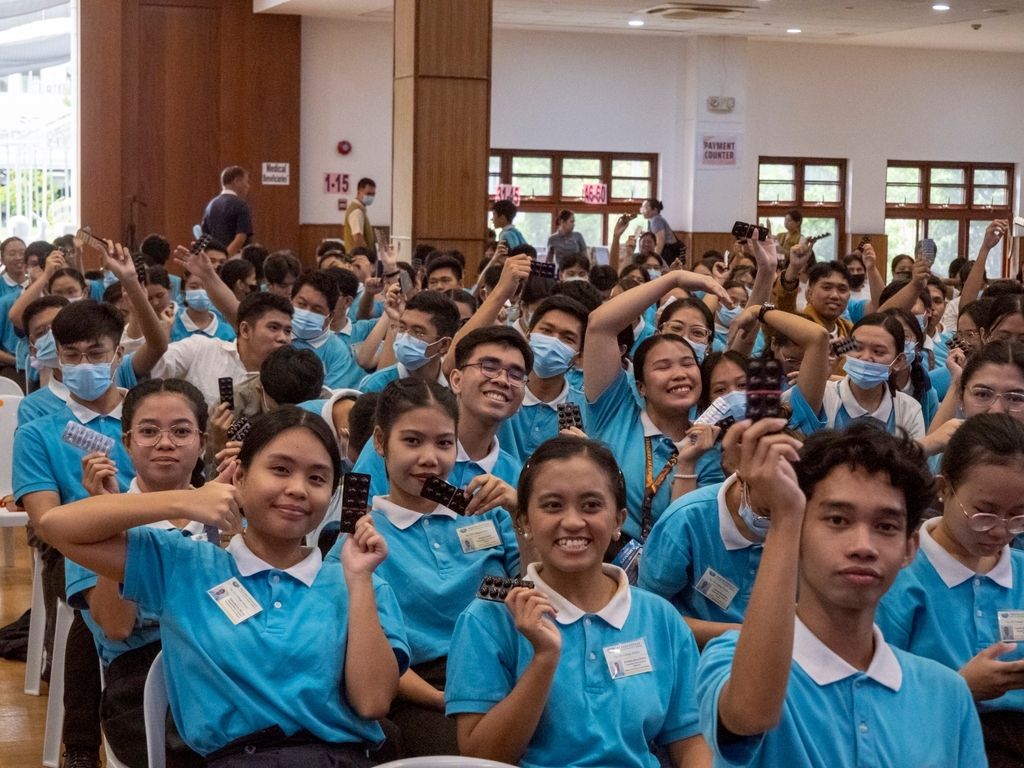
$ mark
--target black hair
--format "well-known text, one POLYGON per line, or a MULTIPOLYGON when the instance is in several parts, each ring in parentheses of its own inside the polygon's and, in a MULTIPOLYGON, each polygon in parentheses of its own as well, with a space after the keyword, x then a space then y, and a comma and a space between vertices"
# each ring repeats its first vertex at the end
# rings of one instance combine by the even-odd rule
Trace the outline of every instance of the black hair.
POLYGON ((560 224, 566 222, 575 215, 571 210, 566 209, 562 209, 558 214, 556 218, 556 222, 560 224))
POLYGON ((820 280, 828 277, 834 274, 838 274, 849 283, 850 279, 849 272, 845 264, 838 261, 815 263, 808 271, 808 287, 812 286, 820 280))
POLYGON ((54 295, 44 295, 30 302, 25 308, 22 314, 22 327, 26 336, 28 335, 31 322, 37 315, 50 308, 55 308, 62 309, 71 303, 65 297, 54 295))
POLYGON ((994 300, 987 298, 979 298, 978 300, 959 307, 957 316, 959 321, 959 317, 966 314, 980 330, 984 326, 994 300))
POLYGON ((987 335, 991 334, 993 330, 1007 318, 1013 315, 1024 315, 1024 295, 1004 295, 994 300, 987 314, 983 327, 987 335))
POLYGON ((701 364, 701 396, 698 402, 698 410, 702 412, 711 405, 711 381, 714 370, 721 363, 725 361, 730 362, 738 366, 741 370, 746 371, 748 360, 746 356, 736 350, 715 351, 707 355, 701 364))
POLYGON ((371 186, 376 187, 376 184, 374 180, 368 177, 362 177, 357 183, 357 191, 364 189, 371 186))
POLYGON ((458 305, 470 306, 474 314, 478 308, 478 303, 476 297, 464 289, 456 288, 443 291, 443 295, 450 299, 458 305))
POLYGON ((842 261, 848 268, 850 263, 856 261, 860 263, 862 267, 866 268, 862 253, 858 251, 850 253, 843 257, 842 261))
POLYGON ((650 277, 642 261, 638 262, 631 262, 620 269, 619 274, 620 281, 628 277, 632 277, 636 276, 637 281, 644 283, 650 281, 650 277))
POLYGON ((336 283, 339 293, 339 299, 343 297, 355 298, 358 294, 359 284, 359 280, 355 273, 350 270, 332 266, 319 271, 331 278, 336 283))
MULTIPOLYGON (((937 287, 943 295, 944 301, 946 298, 946 287, 944 282, 940 278, 933 274, 929 274, 926 280, 925 290, 929 286, 937 287)), ((1022 287, 1017 282, 1017 286, 1022 288, 1020 289, 1024 292, 1024 287, 1022 287)), ((1014 282, 1013 280, 1008 282, 1014 282)))
POLYGON ((102 301, 108 303, 116 305, 119 302, 124 298, 123 286, 118 280, 105 287, 102 297, 102 301))
POLYGON ((255 268, 252 263, 247 260, 240 259, 232 259, 226 262, 221 266, 219 274, 221 279, 230 289, 234 290, 235 284, 240 281, 244 283, 251 276, 255 274, 255 268))
POLYGON ((363 448, 372 436, 375 423, 375 413, 380 395, 380 391, 374 391, 361 394, 355 399, 348 416, 349 442, 350 451, 359 454, 363 448))
POLYGON ((171 247, 169 242, 162 236, 158 234, 149 234, 142 242, 139 247, 140 252, 149 258, 154 265, 162 266, 166 264, 170 257, 171 253, 171 247))
POLYGON ((207 243, 204 249, 205 252, 213 251, 227 255, 227 249, 225 245, 215 238, 211 238, 207 243))
POLYGON ((647 198, 646 202, 648 206, 654 209, 659 213, 663 210, 663 206, 662 202, 654 198, 647 198))
POLYGON ((248 470, 257 454, 282 433, 293 428, 303 428, 310 432, 330 456, 333 469, 331 491, 335 491, 340 483, 342 471, 342 461, 338 444, 329 427, 321 416, 293 405, 286 405, 261 415, 252 421, 252 427, 244 440, 237 458, 242 468, 248 470))
POLYGON ((595 286, 600 291, 607 291, 614 287, 618 280, 618 276, 614 268, 609 265, 598 264, 591 268, 589 276, 589 282, 595 286))
POLYGON ((355 256, 364 255, 371 264, 375 264, 377 260, 376 250, 361 246, 356 246, 347 254, 354 259, 355 256))
POLYGON ((991 341, 970 355, 967 360, 960 378, 959 391, 961 398, 969 382, 983 366, 987 364, 1015 366, 1024 377, 1024 342, 991 341))
POLYGON ((317 270, 307 272, 299 277, 293 285, 291 295, 293 300, 303 287, 308 286, 325 297, 328 313, 332 313, 339 296, 339 288, 337 282, 322 271, 317 270))
POLYGON ((61 346, 100 339, 110 339, 115 349, 120 345, 125 325, 124 317, 120 311, 111 304, 90 299, 70 303, 58 312, 51 326, 56 343, 61 346))
POLYGON ((786 214, 796 223, 802 223, 803 216, 800 210, 796 208, 793 208, 788 210, 786 214))
MULTIPOLYGON (((6 253, 8 246, 16 241, 22 243, 22 245, 26 245, 25 244, 24 240, 19 237, 15 236, 10 236, 2 241, 0 244, 0 257, 1 259, 6 253)), ((27 255, 26 258, 27 261, 27 255)))
POLYGON ((556 284, 555 280, 537 275, 530 275, 527 279, 520 298, 520 303, 524 306, 529 306, 537 303, 550 296, 556 284))
POLYGON ((997 413, 983 413, 966 419, 954 432, 943 453, 941 463, 941 474, 955 488, 964 482, 970 470, 977 464, 1006 467, 1024 463, 1024 423, 1009 414, 997 413))
POLYGON ((435 381, 426 381, 412 377, 390 381, 380 392, 375 411, 374 423, 383 433, 386 442, 395 424, 402 415, 418 408, 429 407, 436 404, 452 419, 454 426, 453 431, 457 431, 459 416, 458 404, 454 394, 446 387, 442 386, 435 381))
POLYGON ((428 284, 430 276, 436 271, 447 269, 451 271, 458 281, 463 280, 463 266, 455 257, 444 255, 436 258, 432 258, 424 267, 424 279, 428 284))
POLYGON ((516 513, 517 518, 527 514, 539 470, 545 464, 551 461, 563 461, 579 456, 589 459, 606 475, 615 503, 615 511, 624 510, 627 505, 626 485, 622 472, 609 448, 600 442, 571 435, 559 435, 542 443, 533 453, 524 465, 519 477, 517 488, 518 507, 516 513))
POLYGON ((237 165, 233 165, 224 169, 221 174, 221 182, 223 188, 234 182, 246 176, 248 172, 242 167, 237 165))
POLYGON ((260 365, 260 383, 265 393, 279 405, 290 404, 294 405, 321 397, 325 372, 323 364, 314 351, 307 349, 298 349, 288 344, 271 351, 260 365))
POLYGON ((536 249, 531 245, 527 244, 523 244, 510 249, 508 253, 509 258, 510 257, 523 254, 529 255, 531 259, 536 260, 538 255, 536 249))
POLYGON ((85 279, 81 272, 71 267, 65 267, 54 272, 50 278, 47 285, 47 292, 52 291, 52 287, 54 282, 61 277, 68 277, 76 281, 85 293, 88 293, 88 287, 85 279))
POLYGON ((437 291, 423 290, 411 297, 406 303, 406 311, 413 310, 422 312, 430 316, 440 338, 453 338, 459 329, 461 318, 457 305, 442 293, 437 291))
POLYGON ((589 259, 585 254, 576 252, 568 252, 557 256, 557 261, 559 273, 574 267, 580 267, 584 269, 589 273, 591 266, 589 259))
POLYGON ((635 343, 635 335, 631 325, 627 325, 621 330, 617 334, 616 338, 617 344, 620 349, 624 348, 625 350, 621 357, 623 362, 631 358, 631 351, 635 343))
POLYGON ((686 297, 676 300, 664 307, 659 318, 658 327, 660 329, 680 311, 687 308, 694 309, 699 311, 704 321, 705 327, 710 333, 713 333, 714 325, 714 317, 709 307, 702 301, 694 297, 686 297))
POLYGON ((484 271, 482 275, 482 279, 483 285, 492 290, 497 284, 500 278, 503 266, 499 265, 488 266, 484 271))
MULTIPOLYGON (((122 405, 121 420, 124 438, 129 439, 135 413, 144 400, 150 396, 162 393, 171 393, 180 395, 188 402, 200 433, 206 433, 208 424, 208 406, 202 393, 196 386, 185 380, 174 378, 167 379, 150 379, 135 386, 125 395, 122 405)), ((191 484, 197 488, 204 484, 204 458, 201 453, 191 475, 191 484)))
POLYGON ((1012 296, 1024 294, 1024 286, 1018 280, 1010 279, 999 279, 991 282, 985 287, 982 293, 983 298, 997 299, 1004 296, 1012 296))
POLYGON ((587 281, 578 280, 557 283, 553 286, 549 297, 562 296, 569 298, 583 305, 587 312, 591 312, 603 305, 603 298, 599 289, 587 281))
MULTIPOLYGON (((42 240, 30 242, 26 247, 25 254, 26 265, 32 256, 36 256, 39 262, 39 266, 42 267, 47 255, 56 250, 49 242, 42 240)), ((10 239, 4 242, 10 243, 10 239)))
POLYGON ((896 355, 903 353, 906 339, 903 325, 893 316, 877 312, 863 316, 853 327, 851 333, 861 327, 870 326, 881 327, 893 337, 896 355))
MULTIPOLYGON (((816 432, 806 437, 799 452, 800 460, 793 465, 801 489, 809 500, 813 496, 818 483, 824 480, 836 467, 845 466, 852 470, 860 468, 871 474, 885 473, 891 486, 903 492, 907 513, 907 536, 917 529, 923 514, 935 498, 935 483, 920 446, 906 435, 897 437, 887 433, 881 425, 865 422, 855 422, 843 430, 830 429, 816 432)), ((851 493, 856 494, 858 489, 852 488, 851 493)))
POLYGON ((688 340, 676 334, 668 333, 658 333, 641 342, 633 354, 634 376, 638 385, 645 383, 644 367, 646 362, 646 358, 655 347, 663 343, 673 342, 682 344, 693 354, 695 362, 697 358, 696 353, 688 340))
POLYGON ((269 251, 263 246, 256 244, 250 244, 243 247, 240 254, 240 260, 246 261, 252 265, 255 271, 257 282, 261 284, 264 280, 264 273, 263 268, 265 260, 269 257, 269 251))
POLYGON ((239 304, 236 316, 236 321, 239 328, 244 321, 254 328, 262 317, 271 312, 280 312, 285 314, 290 318, 293 314, 294 309, 290 301, 285 297, 265 292, 255 291, 245 297, 239 304))
POLYGON ((559 311, 572 317, 580 323, 580 349, 582 350, 588 324, 589 311, 584 305, 572 298, 562 295, 556 295, 543 300, 533 313, 529 327, 531 333, 545 314, 554 311, 559 311))
POLYGON ((504 349, 516 349, 523 355, 525 369, 527 373, 532 371, 534 357, 532 349, 522 335, 511 327, 505 326, 491 326, 473 330, 464 336, 455 347, 455 367, 461 369, 465 367, 475 350, 480 346, 488 344, 494 344, 504 349))
POLYGON ((906 254, 899 254, 894 257, 890 263, 890 275, 894 275, 899 264, 900 264, 905 260, 909 260, 912 264, 914 260, 913 257, 906 254))
POLYGON ((437 250, 435 246, 427 243, 419 243, 414 246, 411 261, 414 263, 424 264, 431 254, 437 250))
POLYGON ((347 253, 342 240, 334 239, 324 239, 317 247, 315 254, 318 261, 324 258, 329 254, 343 256, 347 253))
POLYGON ((162 287, 171 292, 171 285, 169 275, 166 269, 158 266, 147 268, 146 277, 146 285, 154 285, 162 287))
POLYGON ((966 259, 960 257, 956 257, 950 262, 947 273, 948 279, 956 279, 963 264, 965 263, 966 259))
MULTIPOLYGON (((975 260, 965 260, 960 267, 957 277, 962 284, 966 282, 975 263, 975 260)), ((984 279, 987 281, 987 274, 984 279)))
POLYGON ((491 208, 492 212, 502 217, 511 223, 514 219, 517 213, 517 207, 513 204, 511 200, 499 200, 494 202, 491 208))
POLYGON ((268 256, 263 263, 263 273, 268 284, 283 285, 289 275, 296 279, 300 276, 302 270, 301 263, 292 251, 278 251, 268 256))
POLYGON ((884 287, 879 297, 878 304, 881 306, 898 293, 912 281, 905 279, 898 279, 892 281, 884 287))
MULTIPOLYGON (((900 307, 894 307, 884 310, 880 314, 900 319, 906 335, 906 328, 909 327, 914 337, 913 341, 917 354, 910 368, 910 379, 912 387, 912 396, 923 404, 927 393, 932 387, 930 378, 923 364, 923 359, 926 354, 923 348, 925 337, 918 321, 909 311, 900 307)), ((908 340, 905 335, 903 352, 908 340)))

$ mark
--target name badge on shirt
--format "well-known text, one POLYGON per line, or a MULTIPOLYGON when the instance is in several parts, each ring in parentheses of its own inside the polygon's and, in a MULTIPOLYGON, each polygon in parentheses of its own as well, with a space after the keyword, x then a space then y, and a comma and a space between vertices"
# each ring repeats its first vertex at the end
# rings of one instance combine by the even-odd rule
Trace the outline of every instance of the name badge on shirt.
POLYGON ((236 578, 232 578, 206 591, 207 593, 221 609, 235 626, 262 611, 262 607, 236 578))
POLYGON ((642 638, 637 640, 605 647, 603 651, 612 680, 653 671, 647 650, 645 640, 642 638))
POLYGON ((1024 641, 1024 610, 1000 610, 998 613, 998 618, 1000 639, 1005 642, 1019 642, 1024 641))
POLYGON ((733 599, 739 591, 739 587, 729 580, 709 567, 694 586, 695 591, 701 594, 714 603, 723 610, 727 610, 733 599))
POLYGON ((502 543, 492 519, 480 522, 456 529, 463 551, 467 554, 481 550, 495 547, 502 543))

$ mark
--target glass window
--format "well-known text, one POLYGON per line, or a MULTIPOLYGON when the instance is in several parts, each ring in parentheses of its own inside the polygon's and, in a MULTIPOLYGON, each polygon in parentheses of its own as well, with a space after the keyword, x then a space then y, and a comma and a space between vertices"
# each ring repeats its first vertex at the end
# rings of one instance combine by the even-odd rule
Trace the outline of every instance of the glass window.
POLYGON ((964 169, 958 168, 932 168, 930 174, 930 181, 932 185, 940 184, 945 185, 960 185, 964 184, 965 174, 964 169))
POLYGON ((964 205, 965 199, 965 187, 932 185, 930 189, 929 200, 930 204, 935 205, 964 205))
MULTIPOLYGON (((888 239, 888 258, 890 263, 897 255, 904 254, 913 255, 918 237, 918 221, 914 219, 887 219, 885 221, 885 233, 888 239)), ((891 274, 886 274, 886 279, 891 279, 891 274)))
POLYGON ((520 187, 520 193, 523 198, 539 197, 550 197, 552 193, 552 161, 551 157, 517 156, 512 158, 512 184, 520 187))
POLYGON ((830 165, 806 165, 804 171, 804 192, 803 199, 805 203, 812 202, 827 204, 834 204, 840 202, 840 170, 838 166, 830 165))
POLYGON ((603 223, 604 217, 599 213, 595 213, 575 212, 575 225, 574 230, 582 235, 588 247, 591 247, 603 244, 605 240, 603 229, 603 223))
POLYGON ((515 219, 515 225, 520 231, 528 243, 535 245, 545 246, 549 237, 554 230, 553 225, 554 216, 548 212, 520 212, 515 219))
POLYGON ((1006 188, 990 187, 975 187, 973 195, 973 203, 975 206, 988 207, 1006 207, 1008 204, 1008 191, 1006 188))
POLYGON ((650 177, 651 166, 650 162, 645 160, 625 159, 613 159, 612 164, 612 177, 650 177))
POLYGON ((1007 171, 996 169, 975 169, 973 176, 973 181, 975 185, 1007 185, 1008 176, 1007 171))
POLYGON ((759 170, 758 200, 764 202, 796 202, 796 166, 787 164, 760 163, 759 170))
MULTIPOLYGON (((833 218, 813 218, 805 215, 801 227, 802 235, 809 238, 820 235, 829 234, 829 236, 813 244, 813 250, 817 261, 831 261, 837 259, 838 221, 833 218)), ((776 231, 773 225, 773 232, 776 231)))
MULTIPOLYGON (((991 223, 990 220, 970 220, 968 234, 968 252, 974 258, 979 253, 987 227, 991 223)), ((989 278, 996 279, 1002 277, 1002 250, 998 247, 990 251, 986 264, 986 273, 989 278)))
POLYGON ((906 167, 887 167, 886 204, 919 205, 922 201, 922 176, 920 168, 906 167))
POLYGON ((959 239, 960 221, 955 219, 932 219, 927 222, 927 236, 935 241, 937 253, 933 267, 933 271, 940 276, 948 274, 949 264, 957 257, 959 249, 959 239))
POLYGON ((579 198, 583 196, 583 185, 601 183, 601 158, 563 158, 562 163, 562 183, 561 198, 579 198))
POLYGON ((613 178, 610 194, 611 198, 627 200, 643 200, 651 197, 651 182, 647 179, 635 179, 613 178))

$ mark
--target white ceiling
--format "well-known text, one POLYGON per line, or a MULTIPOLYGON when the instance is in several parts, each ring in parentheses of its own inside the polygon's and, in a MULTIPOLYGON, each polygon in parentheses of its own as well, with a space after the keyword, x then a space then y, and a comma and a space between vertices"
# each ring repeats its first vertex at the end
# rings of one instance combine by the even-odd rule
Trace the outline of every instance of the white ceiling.
MULTIPOLYGON (((692 0, 663 0, 493 0, 495 27, 636 34, 641 35, 739 35, 759 39, 911 47, 1024 52, 1024 0, 944 0, 951 10, 942 12, 931 9, 936 0, 692 0), (710 14, 686 20, 667 18, 654 11, 668 6, 711 6, 710 14), (643 19, 643 27, 628 27, 628 21, 643 19), (799 35, 786 33, 790 27, 803 30, 799 35)), ((386 22, 392 19, 391 0, 254 0, 254 11, 386 22)))

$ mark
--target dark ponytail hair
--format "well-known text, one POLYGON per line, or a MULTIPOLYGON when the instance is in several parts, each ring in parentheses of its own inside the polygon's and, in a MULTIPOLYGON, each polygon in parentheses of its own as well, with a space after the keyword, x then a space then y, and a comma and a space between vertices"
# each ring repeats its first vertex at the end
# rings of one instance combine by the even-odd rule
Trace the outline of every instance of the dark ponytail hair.
POLYGON ((976 465, 1010 466, 1024 464, 1024 423, 1009 414, 993 413, 984 413, 969 418, 963 422, 950 439, 942 456, 941 473, 954 489, 963 483, 971 469, 976 465))
POLYGON ((447 388, 434 381, 425 381, 410 377, 389 382, 380 393, 375 412, 375 423, 383 432, 385 442, 389 437, 394 425, 403 414, 415 409, 437 405, 451 417, 457 431, 458 423, 458 406, 454 394, 447 388))
POLYGON ((922 356, 928 354, 923 346, 925 337, 918 321, 909 311, 900 307, 895 307, 883 311, 881 314, 894 317, 902 321, 901 325, 905 325, 904 332, 909 327, 914 337, 914 343, 917 354, 914 361, 910 367, 910 379, 912 387, 912 396, 922 403, 928 391, 932 388, 931 381, 922 363, 922 356))
POLYGON ((551 461, 565 460, 578 456, 582 456, 590 460, 599 467, 606 477, 615 500, 616 511, 626 508, 627 501, 625 479, 612 453, 603 443, 570 435, 560 435, 544 442, 538 447, 527 461, 520 474, 517 488, 518 506, 515 516, 519 518, 527 514, 538 472, 543 465, 551 461))
MULTIPOLYGON (((188 381, 172 378, 170 379, 151 379, 135 386, 126 394, 122 406, 121 420, 125 438, 129 435, 136 412, 147 397, 162 393, 171 393, 181 395, 189 405, 195 418, 200 434, 206 434, 208 423, 208 408, 202 392, 188 381)), ((205 484, 204 469, 204 458, 201 454, 193 468, 190 482, 194 487, 198 488, 205 484)))
POLYGON ((654 198, 648 198, 646 201, 649 207, 655 210, 659 213, 663 210, 663 206, 662 202, 654 198))
POLYGON ((319 414, 304 410, 292 405, 286 405, 262 415, 254 420, 250 431, 244 440, 238 457, 241 467, 248 471, 255 456, 282 433, 290 429, 299 428, 307 430, 321 445, 329 455, 333 466, 332 493, 337 489, 341 479, 342 469, 342 462, 337 442, 327 424, 319 414))
MULTIPOLYGON (((906 338, 903 326, 894 316, 876 312, 865 316, 853 326, 852 332, 861 327, 870 326, 881 327, 889 333, 893 338, 897 356, 903 353, 906 338)), ((888 383, 891 395, 895 396, 896 389, 894 381, 895 374, 891 372, 888 383)))

